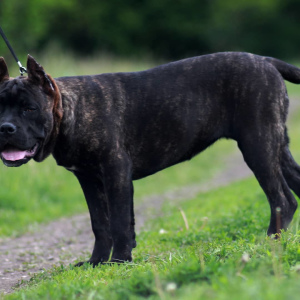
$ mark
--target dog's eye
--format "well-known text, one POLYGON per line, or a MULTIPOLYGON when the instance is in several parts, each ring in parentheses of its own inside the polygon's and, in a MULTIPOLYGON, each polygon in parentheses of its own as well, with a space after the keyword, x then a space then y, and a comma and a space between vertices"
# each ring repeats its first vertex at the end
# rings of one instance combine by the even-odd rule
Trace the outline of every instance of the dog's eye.
POLYGON ((36 110, 35 108, 24 108, 24 110, 22 111, 27 112, 32 112, 36 110))

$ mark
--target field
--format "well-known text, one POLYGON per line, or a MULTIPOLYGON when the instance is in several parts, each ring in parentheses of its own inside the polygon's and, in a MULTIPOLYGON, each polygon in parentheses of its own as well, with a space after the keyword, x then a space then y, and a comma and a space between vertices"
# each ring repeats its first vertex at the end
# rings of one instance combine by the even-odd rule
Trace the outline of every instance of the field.
MULTIPOLYGON (((282 234, 281 240, 273 240, 265 236, 269 218, 269 207, 265 196, 255 179, 251 177, 207 192, 200 192, 197 196, 178 203, 165 203, 159 217, 148 220, 147 230, 141 231, 136 238, 138 246, 133 252, 134 262, 122 265, 105 265, 94 269, 87 265, 81 268, 75 268, 71 265, 58 265, 35 275, 12 294, 1 296, 6 299, 201 299, 298 299, 300 291, 300 231, 299 227, 300 219, 298 210, 289 231, 282 234)), ((33 232, 39 228, 39 224, 87 211, 87 207, 78 183, 72 174, 56 166, 54 159, 50 158, 41 164, 32 162, 20 168, 12 169, 1 166, 0 175, 1 180, 0 199, 0 236, 5 237, 15 237, 27 232, 33 232)), ((236 144, 231 141, 220 141, 190 162, 184 163, 166 170, 148 178, 135 182, 136 205, 143 204, 143 199, 147 196, 161 193, 200 182, 207 183, 219 172, 226 168, 226 161, 235 154, 236 144)), ((44 55, 38 60, 53 77, 80 74, 88 74, 117 71, 142 70, 155 64, 151 61, 129 62, 114 59, 108 56, 103 56, 99 59, 82 60, 64 53, 57 55, 44 55)), ((300 161, 300 119, 296 117, 300 107, 295 100, 289 121, 291 148, 296 160, 300 161)), ((289 93, 296 98, 300 93, 300 88, 289 84, 289 93)))

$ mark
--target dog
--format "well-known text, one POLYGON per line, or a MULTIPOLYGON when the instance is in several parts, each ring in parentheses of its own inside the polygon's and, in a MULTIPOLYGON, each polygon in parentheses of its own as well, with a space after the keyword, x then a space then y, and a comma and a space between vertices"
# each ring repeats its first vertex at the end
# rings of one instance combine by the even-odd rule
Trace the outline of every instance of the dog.
POLYGON ((0 153, 3 163, 10 167, 18 167, 32 159, 40 163, 51 153, 58 164, 75 174, 82 188, 88 205, 95 242, 92 255, 88 262, 94 266, 109 261, 118 263, 132 260, 132 249, 136 246, 134 225, 133 190, 132 181, 148 176, 173 165, 190 159, 221 138, 235 139, 247 164, 253 172, 266 195, 270 205, 271 214, 268 235, 278 234, 288 228, 298 204, 291 191, 300 197, 300 169, 290 153, 286 123, 289 101, 284 80, 300 84, 300 69, 274 58, 239 52, 225 52, 190 58, 170 63, 141 72, 111 73, 89 76, 62 77, 54 79, 29 55, 27 61, 28 77, 10 78, 5 60, 0 58, 0 153))

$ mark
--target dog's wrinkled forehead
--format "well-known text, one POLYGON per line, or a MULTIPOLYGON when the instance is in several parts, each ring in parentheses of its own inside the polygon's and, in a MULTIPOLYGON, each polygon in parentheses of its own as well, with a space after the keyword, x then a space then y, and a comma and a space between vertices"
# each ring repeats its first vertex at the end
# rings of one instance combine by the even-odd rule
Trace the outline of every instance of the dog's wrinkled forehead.
POLYGON ((31 86, 28 82, 24 77, 18 77, 16 78, 5 82, 0 85, 0 103, 4 101, 10 101, 12 105, 17 102, 28 99, 32 99, 32 101, 34 97, 34 93, 36 93, 38 89, 36 86, 31 86))

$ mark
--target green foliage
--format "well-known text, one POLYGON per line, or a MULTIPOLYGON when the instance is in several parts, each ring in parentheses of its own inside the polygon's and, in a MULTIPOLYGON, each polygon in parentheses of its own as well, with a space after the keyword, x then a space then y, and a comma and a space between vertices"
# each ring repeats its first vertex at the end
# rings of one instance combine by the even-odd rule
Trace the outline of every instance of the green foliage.
MULTIPOLYGON (((102 51, 125 56, 139 56, 150 55, 172 59, 218 51, 240 50, 284 58, 299 58, 300 36, 298 32, 300 21, 297 13, 300 8, 300 3, 296 0, 281 1, 277 0, 245 0, 241 1, 203 0, 180 0, 176 1, 168 0, 129 0, 125 1, 117 0, 104 1, 90 0, 47 0, 43 1, 33 0, 1 0, 0 5, 0 13, 1 25, 6 32, 18 52, 28 52, 32 53, 45 48, 54 41, 65 47, 75 50, 82 54, 89 54, 102 51)), ((4 43, 0 43, 0 53, 7 56, 8 52, 4 43)))

